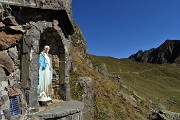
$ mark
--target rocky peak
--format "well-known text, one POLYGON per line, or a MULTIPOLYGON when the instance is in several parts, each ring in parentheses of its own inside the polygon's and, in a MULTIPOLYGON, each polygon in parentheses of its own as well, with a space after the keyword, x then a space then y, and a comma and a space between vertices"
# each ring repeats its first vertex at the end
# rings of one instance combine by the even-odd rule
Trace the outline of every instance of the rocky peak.
POLYGON ((164 43, 159 46, 159 47, 144 51, 141 50, 137 52, 137 53, 130 56, 129 58, 134 61, 141 62, 157 64, 170 63, 174 63, 179 56, 180 58, 180 40, 166 40, 164 43))

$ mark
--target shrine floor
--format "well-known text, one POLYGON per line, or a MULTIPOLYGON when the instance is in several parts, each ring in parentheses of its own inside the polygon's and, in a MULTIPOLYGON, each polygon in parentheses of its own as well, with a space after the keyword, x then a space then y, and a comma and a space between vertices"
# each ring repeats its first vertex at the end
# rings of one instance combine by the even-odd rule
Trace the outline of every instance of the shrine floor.
POLYGON ((57 100, 53 100, 52 104, 47 106, 39 107, 39 111, 34 113, 30 114, 31 117, 35 117, 41 120, 67 120, 65 119, 70 120, 83 120, 83 115, 82 110, 83 112, 84 105, 83 103, 75 100, 65 101, 57 100))

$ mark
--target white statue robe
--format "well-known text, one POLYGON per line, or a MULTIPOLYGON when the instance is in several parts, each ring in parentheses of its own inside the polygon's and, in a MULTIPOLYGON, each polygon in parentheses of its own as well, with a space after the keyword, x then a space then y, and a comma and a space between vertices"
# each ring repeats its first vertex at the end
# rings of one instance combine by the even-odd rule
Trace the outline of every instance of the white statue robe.
POLYGON ((52 83, 52 69, 50 60, 49 56, 45 53, 43 53, 45 52, 41 53, 45 59, 46 64, 46 68, 44 70, 40 69, 42 70, 39 70, 39 80, 38 91, 39 95, 41 92, 45 92, 47 95, 51 95, 50 91, 52 90, 49 90, 49 87, 52 83))

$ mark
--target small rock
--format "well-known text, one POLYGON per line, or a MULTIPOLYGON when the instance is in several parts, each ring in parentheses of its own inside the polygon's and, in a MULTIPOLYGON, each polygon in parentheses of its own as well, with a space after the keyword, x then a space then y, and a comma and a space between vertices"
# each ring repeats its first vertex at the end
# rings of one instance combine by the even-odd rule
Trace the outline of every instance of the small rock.
POLYGON ((27 102, 24 100, 23 99, 20 103, 21 107, 23 108, 27 107, 27 102))
POLYGON ((9 99, 8 95, 4 95, 0 98, 4 101, 5 101, 9 99))
POLYGON ((6 91, 1 91, 2 96, 3 95, 7 95, 9 93, 6 91))
POLYGON ((22 92, 19 87, 19 86, 14 85, 12 88, 19 94, 22 94, 22 92))
POLYGON ((5 26, 1 21, 0 23, 0 28, 2 27, 6 27, 5 26))
POLYGON ((6 81, 1 81, 2 86, 4 87, 8 87, 8 82, 6 81))
POLYGON ((26 31, 22 29, 24 28, 21 26, 10 26, 10 30, 11 29, 15 31, 19 31, 23 33, 26 31))
POLYGON ((0 81, 5 81, 6 79, 6 74, 3 68, 0 66, 0 81))
POLYGON ((121 96, 123 100, 124 99, 125 100, 135 108, 137 108, 137 102, 135 98, 131 96, 126 94, 122 94, 121 96))
POLYGON ((8 52, 9 56, 12 58, 14 59, 12 60, 18 59, 18 52, 16 46, 14 47, 9 49, 8 52))
POLYGON ((0 105, 1 107, 4 103, 4 102, 1 98, 0 100, 0 105))
POLYGON ((1 91, 4 91, 5 90, 4 87, 0 87, 0 95, 1 93, 2 95, 1 91))
POLYGON ((8 89, 8 95, 12 97, 13 96, 19 95, 22 94, 22 91, 18 88, 14 86, 13 87, 8 89))
POLYGON ((0 64, 3 65, 4 68, 10 73, 12 73, 14 70, 14 64, 12 60, 6 51, 1 51, 0 54, 0 64))
POLYGON ((15 91, 11 88, 8 89, 8 94, 10 97, 13 96, 18 95, 16 91, 15 91))
POLYGON ((5 24, 10 25, 15 25, 15 26, 19 24, 17 23, 15 17, 13 16, 7 16, 3 21, 5 24))
POLYGON ((7 109, 5 110, 3 110, 3 112, 5 116, 6 119, 10 120, 11 118, 11 114, 9 110, 7 109))

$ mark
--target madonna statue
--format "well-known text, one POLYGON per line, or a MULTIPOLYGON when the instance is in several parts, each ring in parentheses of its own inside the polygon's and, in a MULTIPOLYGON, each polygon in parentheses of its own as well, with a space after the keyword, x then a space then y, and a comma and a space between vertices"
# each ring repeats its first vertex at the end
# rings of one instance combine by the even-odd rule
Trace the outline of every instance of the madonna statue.
POLYGON ((39 58, 39 78, 38 93, 40 95, 39 97, 39 101, 47 101, 52 99, 47 95, 51 95, 52 91, 51 93, 52 89, 51 91, 52 87, 51 88, 52 84, 52 67, 49 56, 48 57, 48 53, 50 49, 50 47, 46 45, 45 47, 44 45, 44 50, 40 53, 39 58))

